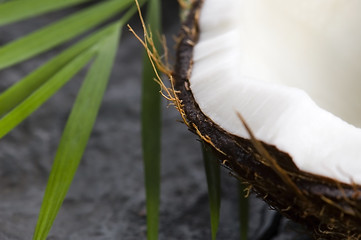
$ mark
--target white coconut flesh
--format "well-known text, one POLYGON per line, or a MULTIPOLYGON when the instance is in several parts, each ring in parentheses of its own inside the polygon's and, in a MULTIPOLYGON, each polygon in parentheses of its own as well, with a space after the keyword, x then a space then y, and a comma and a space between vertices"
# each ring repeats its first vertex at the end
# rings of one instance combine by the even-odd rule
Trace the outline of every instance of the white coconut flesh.
POLYGON ((300 170, 335 179, 347 183, 361 184, 361 19, 361 0, 205 0, 200 13, 199 25, 200 29, 200 38, 194 49, 194 61, 190 84, 193 95, 201 110, 211 119, 227 132, 246 138, 250 138, 236 113, 242 114, 257 139, 276 147, 280 150, 289 154, 300 170))

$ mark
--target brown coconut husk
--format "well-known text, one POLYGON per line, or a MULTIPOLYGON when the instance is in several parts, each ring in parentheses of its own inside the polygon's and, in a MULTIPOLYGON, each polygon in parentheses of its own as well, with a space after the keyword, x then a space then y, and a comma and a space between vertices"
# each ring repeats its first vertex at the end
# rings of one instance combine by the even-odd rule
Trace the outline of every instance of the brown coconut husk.
POLYGON ((194 98, 189 85, 189 81, 192 70, 193 49, 198 39, 199 34, 198 21, 203 0, 194 0, 178 36, 176 60, 176 64, 173 71, 163 62, 154 47, 151 37, 147 32, 143 22, 145 32, 144 41, 138 38, 146 49, 152 63, 169 77, 171 84, 170 89, 165 86, 158 75, 158 81, 162 88, 162 94, 173 103, 182 116, 184 122, 192 132, 198 135, 202 141, 211 147, 220 160, 221 164, 231 170, 233 175, 247 186, 248 190, 255 193, 272 207, 288 218, 307 227, 312 233, 315 239, 361 239, 361 186, 354 184, 346 184, 333 179, 308 173, 298 169, 288 154, 281 151, 276 147, 257 140, 239 114, 240 119, 249 133, 250 139, 243 138, 230 134, 216 124, 202 112, 194 98))

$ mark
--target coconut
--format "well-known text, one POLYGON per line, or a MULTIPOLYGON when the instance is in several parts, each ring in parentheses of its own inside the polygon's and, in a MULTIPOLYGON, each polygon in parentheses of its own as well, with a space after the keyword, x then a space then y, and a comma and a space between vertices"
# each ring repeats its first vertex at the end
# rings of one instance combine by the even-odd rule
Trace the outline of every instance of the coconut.
POLYGON ((248 188, 288 218, 304 225, 313 232, 314 238, 327 239, 361 239, 361 152, 357 146, 361 146, 361 110, 358 92, 360 88, 361 38, 361 2, 357 0, 322 0, 318 1, 276 0, 271 2, 266 0, 196 0, 193 5, 182 27, 177 48, 177 59, 174 71, 170 75, 172 87, 168 92, 190 130, 197 134, 206 143, 211 146, 223 165, 230 169, 234 176, 246 184, 248 188))

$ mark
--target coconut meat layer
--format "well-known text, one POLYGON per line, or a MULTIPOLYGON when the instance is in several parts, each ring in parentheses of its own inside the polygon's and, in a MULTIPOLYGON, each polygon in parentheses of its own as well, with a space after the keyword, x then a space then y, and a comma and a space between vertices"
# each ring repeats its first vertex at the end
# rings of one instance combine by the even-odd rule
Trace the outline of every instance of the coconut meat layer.
POLYGON ((344 182, 361 184, 361 128, 361 103, 360 99, 361 75, 361 0, 271 0, 205 0, 200 15, 200 38, 194 49, 194 63, 190 83, 191 90, 203 113, 228 132, 246 138, 250 138, 236 113, 240 112, 257 138, 289 154, 300 170, 332 178, 344 182))

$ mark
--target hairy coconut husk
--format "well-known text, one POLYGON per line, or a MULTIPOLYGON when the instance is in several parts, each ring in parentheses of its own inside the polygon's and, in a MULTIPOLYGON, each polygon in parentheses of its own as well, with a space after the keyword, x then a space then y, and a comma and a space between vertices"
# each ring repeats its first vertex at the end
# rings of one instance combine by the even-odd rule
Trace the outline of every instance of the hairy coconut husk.
POLYGON ((272 207, 288 218, 305 226, 311 231, 315 239, 361 239, 361 186, 354 184, 346 184, 333 179, 308 173, 298 169, 288 154, 281 151, 276 147, 257 140, 239 114, 240 119, 249 133, 250 139, 243 138, 230 134, 216 124, 202 112, 194 98, 189 84, 192 68, 193 49, 198 39, 199 34, 198 21, 203 0, 196 0, 192 2, 192 6, 187 17, 184 21, 178 37, 175 70, 170 70, 162 61, 154 47, 152 38, 147 32, 142 19, 145 32, 144 41, 138 37, 146 49, 153 64, 170 78, 171 88, 166 87, 157 75, 159 83, 162 88, 162 94, 173 103, 182 116, 184 122, 190 130, 199 136, 201 140, 211 147, 220 160, 221 164, 229 169, 236 178, 248 186, 248 190, 255 193, 272 207))
POLYGON ((361 239, 361 186, 345 184, 335 180, 300 171, 293 162, 289 155, 268 144, 259 142, 254 138, 250 129, 248 129, 251 140, 238 137, 226 132, 205 115, 198 106, 189 87, 189 80, 192 69, 193 48, 199 36, 198 21, 202 0, 194 1, 193 7, 183 25, 179 37, 176 64, 173 75, 173 82, 177 97, 181 103, 182 110, 186 117, 188 126, 191 131, 199 135, 201 139, 211 146, 223 164, 230 168, 239 180, 247 184, 250 189, 285 216, 304 225, 313 232, 315 238, 336 239, 361 239))

